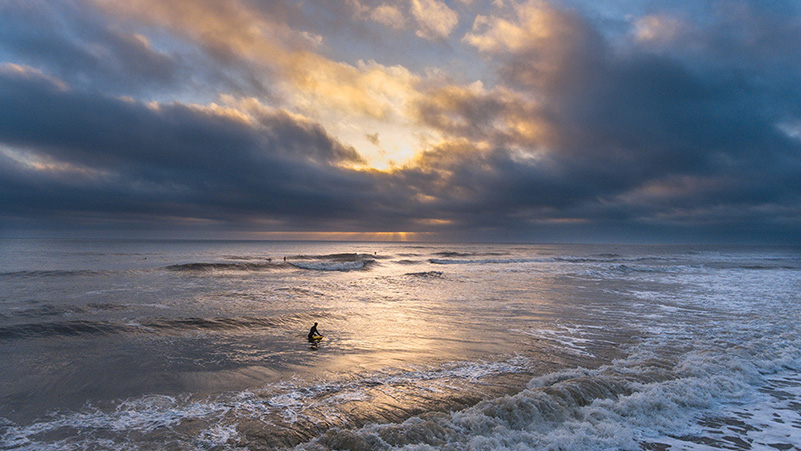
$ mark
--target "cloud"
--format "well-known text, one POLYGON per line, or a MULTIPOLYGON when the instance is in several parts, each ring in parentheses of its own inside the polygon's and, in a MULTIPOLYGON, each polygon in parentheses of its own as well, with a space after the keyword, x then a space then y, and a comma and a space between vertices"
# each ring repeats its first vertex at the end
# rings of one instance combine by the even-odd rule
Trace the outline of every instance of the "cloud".
POLYGON ((471 31, 462 40, 473 46, 488 57, 501 63, 501 72, 506 80, 520 87, 545 91, 560 89, 568 80, 564 80, 564 72, 567 68, 572 76, 580 76, 591 71, 595 61, 603 56, 602 36, 575 11, 559 9, 542 0, 530 0, 524 3, 516 3, 489 16, 477 15, 471 31))
POLYGON ((174 86, 178 79, 179 67, 176 61, 170 56, 153 48, 145 36, 120 30, 99 21, 97 12, 79 2, 47 2, 35 0, 25 1, 11 0, 0 4, 0 40, 4 51, 15 60, 44 68, 75 84, 93 88, 102 83, 103 89, 122 94, 134 94, 155 86, 174 86))
POLYGON ((432 88, 420 97, 416 105, 416 113, 420 122, 440 131, 446 136, 457 139, 468 139, 476 145, 491 148, 516 148, 532 156, 555 144, 552 126, 547 112, 539 102, 512 90, 502 87, 487 89, 479 82, 466 86, 460 86, 449 84, 432 88))
POLYGON ((411 12, 419 27, 417 35, 422 38, 432 40, 447 38, 458 24, 459 18, 458 14, 445 3, 438 0, 411 0, 411 12))
POLYGON ((146 215, 155 218, 165 215, 218 219, 274 217, 281 218, 296 216, 304 219, 341 216, 337 211, 356 211, 366 178, 354 172, 340 169, 337 165, 360 158, 353 150, 342 146, 317 125, 280 110, 255 109, 245 112, 247 120, 213 105, 209 107, 179 104, 148 104, 66 89, 31 70, 21 71, 6 67, 0 74, 0 103, 16 113, 0 118, 0 140, 3 144, 3 171, 8 175, 3 182, 3 212, 8 215, 35 209, 38 215, 52 215, 62 211, 80 211, 146 215))
POLYGON ((379 132, 378 134, 377 132, 373 134, 367 134, 365 135, 369 142, 374 145, 376 146, 380 146, 379 132))
POLYGON ((638 18, 634 23, 634 36, 636 40, 642 43, 665 44, 670 42, 677 38, 679 35, 687 33, 685 25, 676 18, 666 15, 651 15, 638 18))
MULTIPOLYGON (((263 84, 270 86, 272 97, 278 100, 283 107, 312 117, 344 140, 360 141, 364 133, 352 133, 355 128, 374 128, 376 122, 384 122, 395 128, 410 128, 407 109, 417 95, 418 75, 400 65, 385 65, 372 60, 358 60, 354 63, 336 61, 317 52, 317 45, 307 39, 308 32, 300 31, 277 19, 284 14, 269 14, 244 1, 225 2, 184 0, 131 2, 115 0, 93 0, 108 14, 117 18, 124 17, 130 21, 158 26, 205 49, 218 58, 220 64, 236 67, 258 79, 264 78, 263 84)), ((294 6, 276 2, 270 8, 297 12, 294 6)), ((364 148, 365 157, 375 158, 364 148)), ((376 166, 382 162, 370 161, 376 166)))
POLYGON ((406 28, 406 20, 399 8, 390 4, 384 3, 371 10, 369 14, 370 19, 385 26, 396 29, 402 29, 406 28))
POLYGON ((184 227, 262 231, 441 232, 453 237, 492 239, 607 239, 611 237, 739 237, 790 242, 801 233, 801 141, 798 137, 801 97, 798 11, 746 1, 721 9, 709 4, 690 15, 680 3, 617 19, 614 32, 596 15, 542 0, 462 4, 363 2, 320 4, 332 17, 311 17, 308 2, 125 1, 77 2, 3 3, 0 54, 10 62, 0 66, 0 205, 3 224, 37 218, 57 224, 173 224, 184 227), (401 57, 363 37, 379 29, 392 33, 394 48, 412 49, 401 57), (436 64, 414 70, 403 63, 423 54, 414 45, 433 52, 436 64), (373 24, 404 13, 406 32, 373 24), (362 28, 339 27, 333 40, 332 24, 361 24, 362 28), (425 25, 440 13, 453 18, 425 25), (470 30, 456 34, 460 18, 470 30), (331 47, 351 39, 355 47, 331 47), (415 25, 429 40, 415 38, 415 25), (377 58, 362 58, 365 47, 377 58))
MULTIPOLYGON (((779 117, 786 118, 799 89, 779 78, 776 84, 757 82, 770 71, 756 65, 734 79, 727 72, 731 47, 721 48, 721 58, 698 65, 694 53, 698 48, 669 49, 667 54, 654 54, 647 48, 616 52, 591 23, 572 10, 560 10, 545 2, 531 1, 515 5, 506 15, 479 16, 465 40, 492 62, 508 86, 486 90, 447 86, 419 102, 420 120, 443 131, 449 140, 419 159, 419 167, 446 180, 442 185, 462 188, 442 192, 453 197, 441 199, 442 205, 464 205, 463 209, 518 222, 577 220, 604 223, 695 225, 733 227, 721 212, 729 208, 754 228, 768 227, 757 218, 764 211, 781 211, 784 219, 797 225, 798 214, 788 214, 799 199, 799 175, 801 147, 776 122, 779 117), (772 89, 782 85, 791 96, 784 99, 773 98, 772 89), (525 129, 534 133, 515 133, 525 129)), ((715 25, 711 28, 696 33, 708 42, 723 32, 715 25)), ((707 57, 716 54, 707 44, 707 57)), ((766 17, 742 19, 763 22, 766 17)), ((656 31, 656 23, 646 21, 656 31)))
POLYGON ((274 82, 282 86, 283 96, 302 108, 323 103, 330 108, 376 117, 384 117, 393 108, 398 95, 404 96, 415 76, 400 66, 386 66, 372 62, 355 65, 335 61, 314 52, 319 40, 310 40, 308 32, 297 30, 243 1, 224 2, 187 0, 130 2, 115 0, 93 0, 104 10, 117 17, 126 16, 130 19, 160 26, 206 48, 225 62, 246 62, 270 73, 274 82))

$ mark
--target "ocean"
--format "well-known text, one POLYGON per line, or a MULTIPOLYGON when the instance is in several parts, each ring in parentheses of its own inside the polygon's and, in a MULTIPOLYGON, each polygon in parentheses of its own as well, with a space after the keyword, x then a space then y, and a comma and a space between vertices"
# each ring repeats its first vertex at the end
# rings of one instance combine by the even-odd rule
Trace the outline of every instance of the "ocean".
POLYGON ((801 247, 770 247, 382 243, 228 241, 43 240, 4 239, 0 247, 0 448, 19 450, 257 450, 262 449, 557 450, 801 450, 801 247), (324 339, 309 343, 307 333, 315 321, 324 339))

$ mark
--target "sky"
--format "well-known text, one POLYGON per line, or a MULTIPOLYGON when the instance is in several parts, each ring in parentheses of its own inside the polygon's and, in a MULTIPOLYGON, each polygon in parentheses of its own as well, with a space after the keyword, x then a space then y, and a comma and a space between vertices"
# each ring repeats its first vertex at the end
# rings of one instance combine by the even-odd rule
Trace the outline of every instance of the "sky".
POLYGON ((765 243, 801 244, 801 3, 795 1, 461 0, 0 0, 0 236, 547 242, 765 243))

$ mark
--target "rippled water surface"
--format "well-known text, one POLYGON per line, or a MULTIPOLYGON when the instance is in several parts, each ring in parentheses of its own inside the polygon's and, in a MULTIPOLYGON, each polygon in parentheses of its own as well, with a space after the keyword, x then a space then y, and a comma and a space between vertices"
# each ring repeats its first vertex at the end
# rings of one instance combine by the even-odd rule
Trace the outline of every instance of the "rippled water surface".
POLYGON ((794 248, 742 248, 660 246, 496 245, 376 243, 0 240, 0 447, 12 449, 269 449, 273 448, 342 449, 801 449, 801 250, 794 248), (325 339, 310 344, 305 336, 314 321, 325 339))

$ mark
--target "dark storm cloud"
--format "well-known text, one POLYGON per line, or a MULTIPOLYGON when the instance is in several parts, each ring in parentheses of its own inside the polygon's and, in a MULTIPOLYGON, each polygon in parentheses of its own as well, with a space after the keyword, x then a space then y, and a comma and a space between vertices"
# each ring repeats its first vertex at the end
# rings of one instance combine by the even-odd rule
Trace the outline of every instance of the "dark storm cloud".
MULTIPOLYGON (((345 66, 314 54, 313 39, 278 48, 237 25, 252 24, 265 33, 276 21, 296 25, 351 23, 366 19, 338 16, 352 9, 339 3, 318 4, 333 17, 308 18, 303 9, 283 2, 233 2, 215 15, 216 2, 203 2, 204 11, 234 33, 232 38, 195 29, 197 17, 187 18, 157 51, 136 30, 137 16, 152 27, 160 27, 159 16, 135 8, 128 21, 112 21, 114 3, 101 13, 81 2, 7 2, 0 5, 0 54, 15 64, 0 65, 0 226, 36 220, 52 224, 91 224, 154 227, 214 223, 222 229, 293 231, 402 231, 443 232, 438 238, 492 239, 797 241, 801 233, 801 71, 801 23, 797 7, 751 2, 724 2, 695 7, 698 16, 681 15, 682 5, 627 19, 630 31, 609 35, 579 9, 560 9, 540 0, 518 3, 502 25, 513 30, 507 35, 491 34, 493 7, 482 8, 484 29, 472 30, 461 42, 494 69, 495 83, 461 84, 448 76, 407 76, 419 94, 410 108, 423 131, 437 130, 443 138, 401 169, 387 172, 346 169, 362 157, 314 121, 264 104, 274 58, 287 67, 311 60, 330 70, 345 66), (221 93, 233 107, 169 101, 147 103, 158 90, 177 92, 186 84, 212 86, 218 81, 220 88, 201 95, 203 103, 221 93), (237 7, 242 5, 269 7, 252 22, 237 7), (525 17, 539 19, 542 29, 523 24, 525 17), (248 66, 255 54, 265 61, 248 66)), ((314 101, 348 102, 346 92, 369 104, 371 89, 363 88, 318 94, 314 101)), ((371 128, 359 133, 375 145, 391 146, 385 131, 371 128)), ((340 84, 361 74, 355 65, 330 76, 340 84)), ((280 29, 275 36, 306 36, 297 29, 280 29)), ((288 84, 280 94, 288 98, 304 86, 288 84)), ((175 15, 192 2, 173 2, 175 15)))
POLYGON ((705 33, 696 32, 708 60, 699 62, 696 50, 651 52, 647 47, 615 52, 586 20, 573 11, 552 10, 556 31, 534 45, 492 55, 507 83, 537 96, 528 117, 549 132, 529 140, 488 129, 487 115, 497 118, 520 116, 521 101, 505 100, 495 94, 447 96, 451 104, 438 104, 436 94, 424 99, 420 108, 422 120, 456 137, 477 133, 490 138, 494 150, 462 150, 471 158, 446 158, 451 149, 443 148, 429 154, 423 165, 449 177, 447 185, 462 187, 468 192, 442 198, 442 204, 462 207, 454 216, 477 211, 470 225, 496 227, 525 221, 572 219, 600 224, 611 221, 635 228, 637 224, 721 227, 762 229, 782 222, 796 232, 801 224, 801 141, 784 133, 778 125, 784 120, 798 120, 801 89, 796 49, 781 51, 786 45, 760 47, 728 22, 739 19, 750 25, 742 32, 774 43, 776 31, 798 43, 799 19, 773 15, 732 17, 728 13, 721 19, 728 27, 718 23, 705 33), (529 160, 517 158, 515 147, 549 148, 529 160), (740 50, 752 56, 747 62, 732 59, 740 50), (776 212, 776 218, 764 215, 768 212, 776 212))
POLYGON ((126 213, 158 217, 167 216, 221 219, 247 218, 256 216, 274 219, 294 218, 299 220, 336 219, 344 215, 363 214, 367 206, 364 193, 372 192, 369 178, 335 167, 338 163, 359 161, 359 155, 329 137, 318 125, 293 118, 281 111, 260 113, 251 123, 211 110, 179 104, 153 106, 70 90, 28 69, 7 67, 0 74, 0 105, 7 114, 0 115, 0 140, 6 150, 2 155, 2 209, 4 215, 27 214, 46 216, 67 212, 126 213))
POLYGON ((36 0, 10 0, 0 3, 0 59, 39 68, 62 79, 74 87, 111 94, 150 98, 169 92, 184 96, 195 96, 211 87, 242 95, 272 96, 271 88, 265 83, 265 74, 232 57, 223 58, 225 64, 219 65, 219 55, 194 48, 168 34, 157 36, 163 41, 160 46, 154 46, 144 34, 149 29, 132 22, 110 20, 90 2, 82 0, 71 0, 55 2, 36 0))
POLYGON ((109 25, 102 20, 96 11, 79 1, 47 2, 32 0, 10 0, 0 4, 0 51, 16 61, 45 69, 76 85, 94 89, 130 94, 147 87, 168 86, 176 82, 179 66, 170 56, 152 49, 144 37, 109 25))

